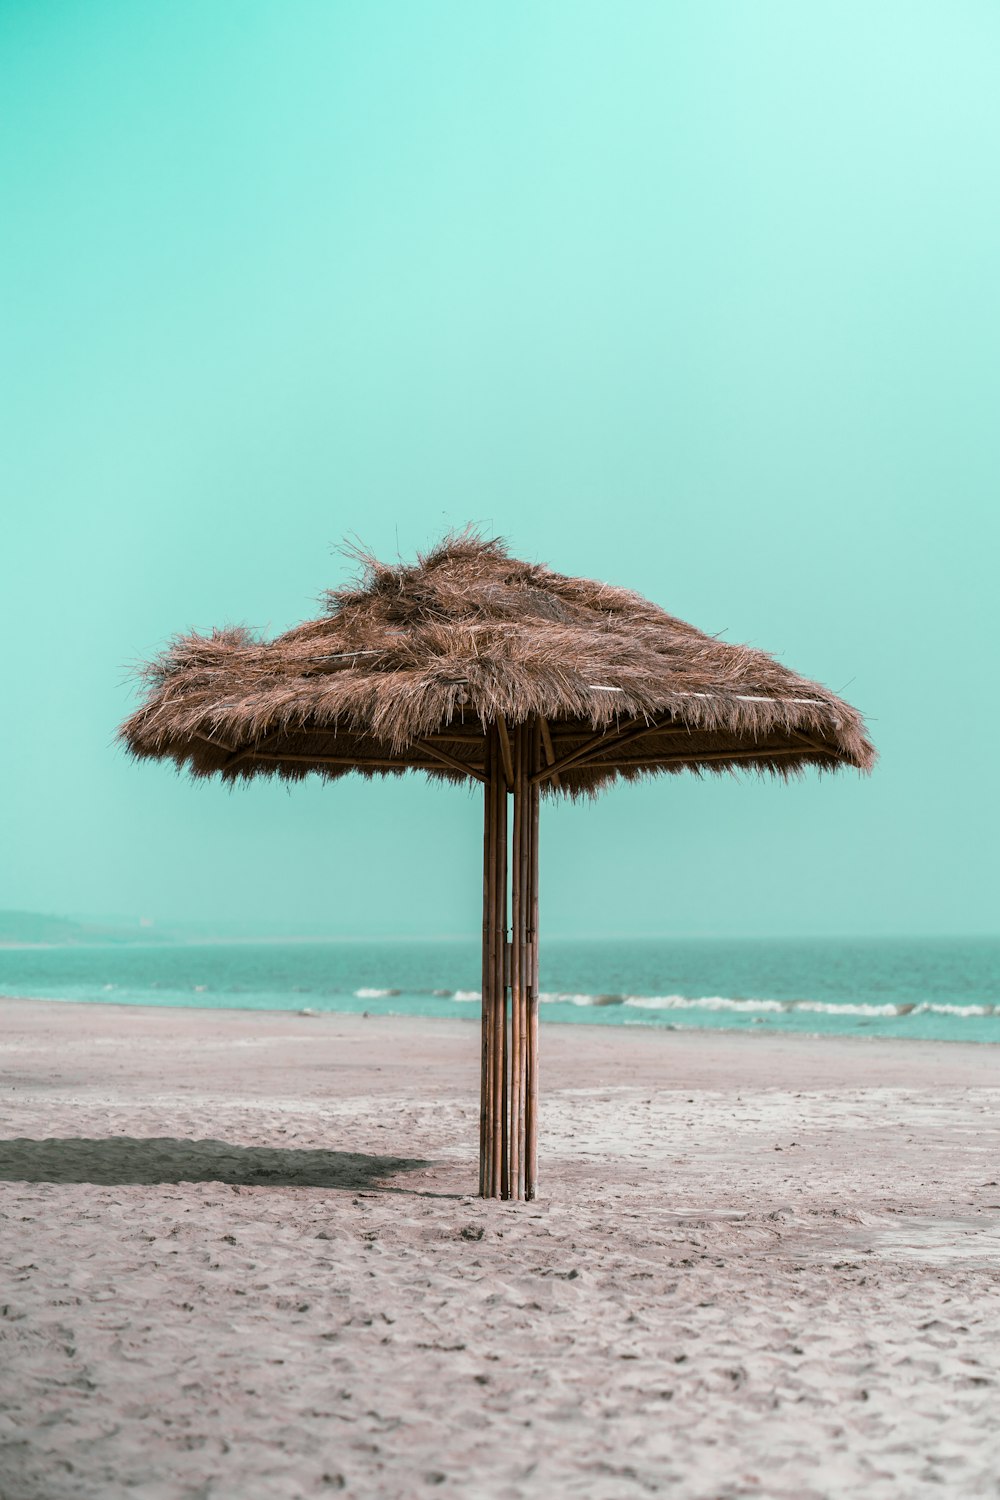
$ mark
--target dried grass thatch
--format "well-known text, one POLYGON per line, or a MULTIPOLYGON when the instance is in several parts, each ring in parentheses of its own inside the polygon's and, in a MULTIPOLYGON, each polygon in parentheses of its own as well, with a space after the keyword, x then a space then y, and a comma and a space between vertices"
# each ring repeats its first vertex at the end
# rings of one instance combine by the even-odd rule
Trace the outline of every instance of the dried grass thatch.
POLYGON ((136 758, 170 758, 199 777, 216 774, 231 781, 267 773, 294 780, 314 771, 331 779, 355 770, 370 775, 419 770, 454 781, 483 776, 485 727, 541 720, 548 764, 542 790, 579 795, 651 772, 749 767, 787 776, 805 766, 871 768, 876 757, 860 715, 841 699, 760 651, 718 640, 667 614, 637 594, 512 559, 501 542, 466 532, 447 538, 414 566, 388 566, 359 551, 364 573, 355 587, 328 593, 323 616, 267 642, 240 628, 178 638, 146 671, 148 699, 121 727, 120 736, 136 758))

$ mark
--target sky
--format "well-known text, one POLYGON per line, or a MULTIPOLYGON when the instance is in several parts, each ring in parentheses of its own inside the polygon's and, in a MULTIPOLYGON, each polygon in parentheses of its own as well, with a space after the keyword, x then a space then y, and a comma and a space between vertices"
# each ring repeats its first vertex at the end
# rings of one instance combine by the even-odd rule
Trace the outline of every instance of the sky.
POLYGON ((361 936, 476 934, 480 922, 481 814, 476 794, 419 779, 223 789, 125 758, 114 732, 136 701, 131 671, 177 631, 244 622, 273 634, 317 613, 318 596, 352 571, 336 548, 353 533, 387 559, 413 554, 468 520, 507 538, 514 554, 635 589, 704 630, 769 650, 861 708, 882 756, 877 771, 783 783, 680 776, 613 790, 597 804, 543 808, 541 925, 553 935, 907 935, 997 931, 996 692, 1000 350, 999 10, 985 1, 629 0, 240 1, 8 0, 0 9, 0 493, 3 497, 0 908, 361 936))

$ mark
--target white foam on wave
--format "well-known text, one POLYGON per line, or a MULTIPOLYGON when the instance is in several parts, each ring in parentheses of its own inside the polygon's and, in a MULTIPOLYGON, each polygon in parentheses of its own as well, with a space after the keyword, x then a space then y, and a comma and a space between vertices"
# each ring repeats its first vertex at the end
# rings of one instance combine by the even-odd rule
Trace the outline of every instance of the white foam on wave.
MULTIPOLYGON (((610 993, 541 992, 538 1001, 547 1004, 561 1004, 584 1008, 621 1007, 650 1011, 708 1011, 752 1015, 783 1013, 805 1013, 847 1017, 876 1018, 884 1017, 903 1018, 931 1013, 958 1019, 1000 1016, 1000 1005, 987 1003, 969 1004, 928 1002, 886 1003, 733 997, 714 995, 695 997, 677 994, 657 995, 626 995, 610 993)), ((458 1003, 479 1003, 482 993, 477 989, 440 990, 432 991, 434 997, 458 1003)), ((399 988, 370 988, 357 989, 354 996, 362 1001, 395 997, 403 993, 399 988)))
POLYGON ((803 1000, 795 1002, 791 1008, 801 1011, 826 1014, 855 1015, 872 1017, 879 1016, 897 1016, 902 1013, 898 1004, 888 1003, 878 1005, 861 1002, 857 1003, 845 1002, 841 1003, 803 1000))
POLYGON ((961 1005, 929 1003, 917 1007, 917 1011, 929 1011, 933 1013, 951 1015, 963 1017, 996 1015, 997 1011, 997 1006, 988 1004, 961 1005))
POLYGON ((620 1005, 626 1003, 626 997, 618 994, 604 994, 549 992, 541 992, 538 997, 540 1002, 570 1004, 578 1006, 588 1006, 599 1007, 620 1005))
POLYGON ((711 996, 693 997, 676 994, 656 996, 624 996, 558 993, 548 993, 539 995, 541 1001, 568 1003, 578 1006, 602 1006, 618 1004, 641 1010, 701 1010, 752 1014, 801 1012, 834 1016, 879 1017, 902 1017, 930 1013, 965 1018, 1000 1015, 1000 1007, 990 1004, 905 1003, 835 1002, 812 1000, 786 1000, 711 996))
POLYGON ((784 1002, 771 999, 743 999, 715 996, 693 998, 679 995, 662 996, 628 996, 624 1002, 628 1006, 641 1009, 670 1010, 675 1009, 701 1009, 718 1011, 751 1012, 780 1012, 790 1007, 784 1002))

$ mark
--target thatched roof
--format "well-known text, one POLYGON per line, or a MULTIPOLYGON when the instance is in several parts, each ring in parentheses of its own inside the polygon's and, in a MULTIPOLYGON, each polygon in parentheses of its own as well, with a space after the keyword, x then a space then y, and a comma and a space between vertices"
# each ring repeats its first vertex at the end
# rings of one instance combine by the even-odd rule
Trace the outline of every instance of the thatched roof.
POLYGON ((539 716, 549 762, 556 772, 542 788, 576 794, 651 772, 749 767, 786 776, 806 765, 870 769, 876 756, 859 713, 829 691, 785 668, 763 652, 710 637, 631 592, 512 559, 501 542, 467 533, 451 537, 413 566, 388 566, 358 552, 364 571, 355 586, 326 594, 322 616, 266 642, 243 628, 179 637, 145 672, 148 696, 119 732, 137 758, 169 758, 198 776, 217 774, 229 781, 264 774, 296 779, 314 771, 330 779, 355 770, 371 775, 416 769, 457 781, 483 770, 484 727, 501 720, 505 727, 539 716))

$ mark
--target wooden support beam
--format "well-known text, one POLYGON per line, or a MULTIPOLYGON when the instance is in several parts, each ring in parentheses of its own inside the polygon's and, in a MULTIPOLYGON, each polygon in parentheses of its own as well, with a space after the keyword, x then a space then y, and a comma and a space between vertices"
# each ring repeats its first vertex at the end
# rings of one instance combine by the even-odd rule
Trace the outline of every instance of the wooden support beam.
MULTIPOLYGON (((558 788, 560 784, 558 772, 552 773, 551 769, 555 762, 556 756, 548 721, 542 716, 538 721, 542 747, 543 746, 546 764, 550 770, 550 778, 554 787, 558 788)), ((532 776, 534 776, 537 766, 532 767, 532 776)))
POLYGON ((473 743, 484 747, 488 738, 481 729, 466 731, 438 731, 422 736, 423 740, 429 743, 473 743))
POLYGON ((620 732, 609 735, 606 731, 599 736, 595 736, 554 762, 536 772, 532 780, 537 783, 555 778, 558 773, 570 768, 577 769, 582 765, 601 760, 604 755, 653 734, 677 737, 698 733, 697 728, 671 720, 661 721, 631 720, 621 727, 620 732))
MULTIPOLYGON (((351 730, 336 726, 309 725, 300 727, 290 727, 284 732, 297 736, 342 737, 365 743, 384 749, 386 743, 371 736, 354 734, 351 730)), ((429 743, 453 743, 474 744, 485 747, 486 737, 480 727, 466 731, 434 731, 422 736, 422 740, 429 743)))
POLYGON ((512 790, 514 782, 514 768, 510 741, 506 724, 503 716, 499 716, 496 725, 499 739, 503 768, 508 790, 512 790))
MULTIPOLYGON (((728 761, 765 760, 786 756, 801 757, 810 752, 802 745, 793 747, 785 746, 769 748, 763 745, 752 749, 736 749, 721 751, 693 751, 688 754, 680 754, 644 759, 633 759, 604 761, 573 768, 581 770, 655 769, 660 766, 672 764, 685 764, 696 765, 707 762, 728 761)), ((836 758, 836 750, 817 747, 820 753, 836 758)))
MULTIPOLYGON (((441 761, 419 761, 398 759, 348 756, 329 756, 325 755, 273 752, 248 751, 241 752, 240 759, 245 754, 256 760, 298 763, 314 766, 333 765, 357 769, 373 768, 380 769, 392 768, 397 770, 416 769, 435 771, 441 769, 441 761)), ((481 768, 468 766, 461 762, 461 769, 466 772, 481 777, 481 768)))
POLYGON ((486 777, 483 771, 468 763, 464 762, 435 745, 430 744, 425 740, 415 742, 415 748, 436 759, 446 766, 454 770, 459 771, 485 783, 486 777))
POLYGON ((273 742, 283 730, 272 730, 267 732, 257 741, 251 744, 234 749, 220 769, 222 772, 227 770, 249 757, 266 758, 259 753, 262 749, 273 742))
MULTIPOLYGON (((627 733, 622 734, 610 748, 616 752, 637 741, 653 734, 675 738, 697 734, 698 730, 688 725, 668 721, 664 723, 646 723, 627 733)), ((599 762, 605 752, 598 748, 589 756, 582 763, 587 764, 599 762)), ((579 766, 582 762, 578 761, 574 765, 579 766)))
POLYGON ((794 732, 804 746, 817 752, 835 757, 839 759, 846 759, 839 747, 818 741, 800 731, 796 730, 794 732))
POLYGON ((213 748, 221 750, 230 755, 236 753, 236 747, 210 736, 197 731, 192 731, 192 737, 199 740, 213 748))
POLYGON ((647 721, 636 718, 631 718, 613 732, 605 730, 589 739, 574 751, 568 753, 533 776, 531 781, 538 782, 549 779, 590 754, 596 749, 603 745, 610 747, 627 733, 647 721))

